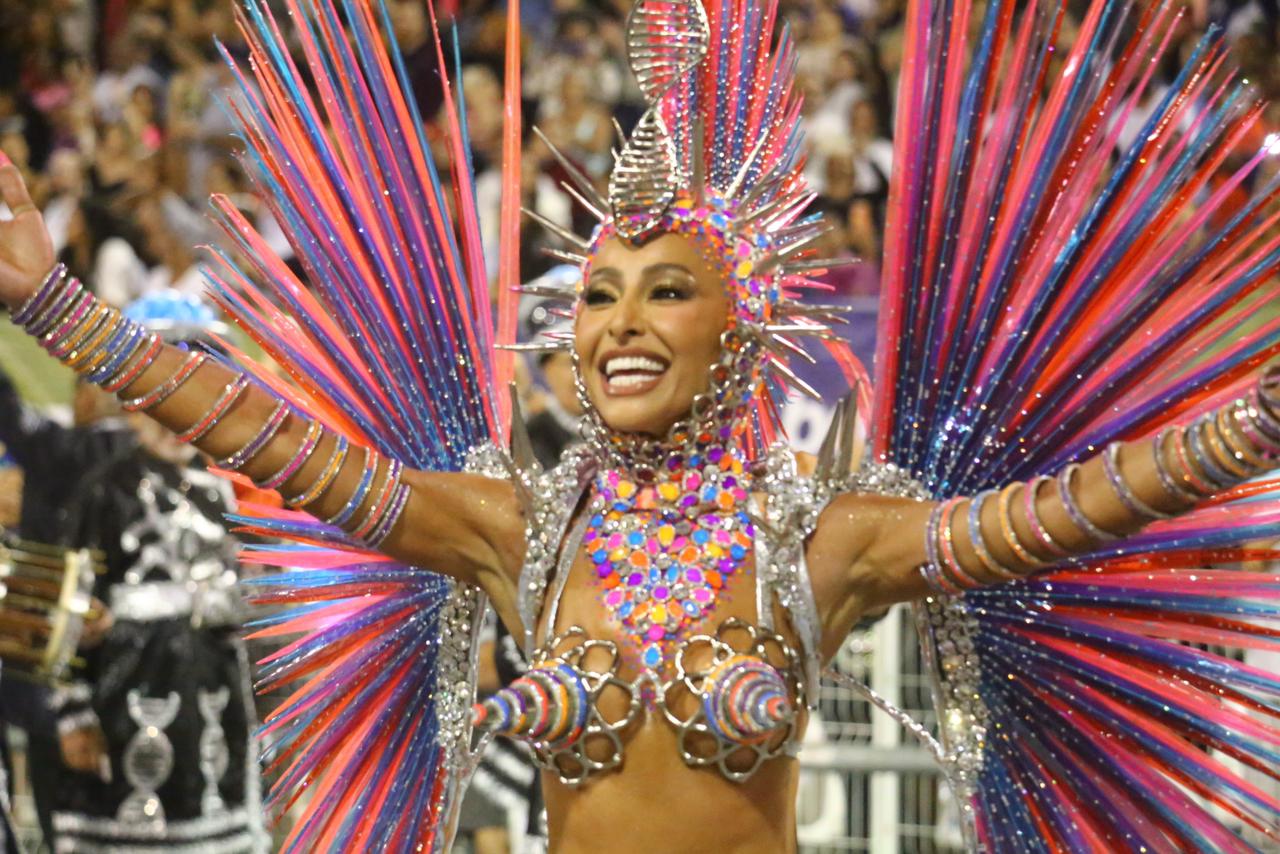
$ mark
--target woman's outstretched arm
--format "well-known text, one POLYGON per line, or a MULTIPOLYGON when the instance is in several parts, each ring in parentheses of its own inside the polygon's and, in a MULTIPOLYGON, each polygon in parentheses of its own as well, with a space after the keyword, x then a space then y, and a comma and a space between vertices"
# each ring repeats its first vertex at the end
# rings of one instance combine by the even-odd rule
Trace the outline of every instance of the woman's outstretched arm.
POLYGON ((96 298, 56 265, 45 227, 15 166, 0 162, 0 195, 12 217, 0 222, 0 300, 11 308, 13 320, 37 337, 46 350, 94 382, 119 395, 128 410, 144 412, 213 458, 220 467, 241 472, 263 487, 278 490, 291 505, 343 528, 359 541, 405 562, 422 565, 484 587, 506 618, 523 549, 523 517, 513 490, 506 483, 472 475, 407 471, 399 464, 327 430, 318 422, 293 411, 242 375, 204 356, 167 345, 96 298))
POLYGON ((935 592, 951 593, 1021 577, 1069 556, 1083 553, 1114 539, 1132 535, 1155 520, 1184 513, 1201 500, 1280 464, 1280 396, 1265 378, 1247 399, 1234 402, 1188 426, 1163 431, 1157 438, 1113 444, 1102 453, 1053 475, 942 503, 853 494, 840 495, 826 508, 810 546, 811 566, 845 567, 815 578, 819 602, 831 602, 823 619, 832 636, 839 636, 862 615, 935 592))

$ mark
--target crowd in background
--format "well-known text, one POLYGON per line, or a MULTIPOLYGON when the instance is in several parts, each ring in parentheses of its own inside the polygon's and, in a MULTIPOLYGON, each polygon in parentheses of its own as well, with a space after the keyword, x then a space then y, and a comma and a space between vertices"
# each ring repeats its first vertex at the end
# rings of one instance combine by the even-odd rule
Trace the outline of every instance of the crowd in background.
MULTIPOLYGON (((67 264, 107 299, 120 304, 165 286, 196 294, 202 289, 197 246, 214 240, 204 201, 213 192, 225 193, 262 223, 283 255, 290 251, 257 203, 237 161, 230 120, 218 96, 233 80, 214 43, 218 39, 232 58, 246 57, 229 0, 12 0, 0 5, 0 150, 21 166, 67 264)), ((867 259, 835 283, 850 295, 874 295, 892 154, 893 99, 902 55, 905 0, 783 0, 783 14, 798 44, 798 84, 805 96, 804 119, 810 146, 807 174, 820 194, 819 206, 837 224, 824 251, 867 259)), ((590 175, 605 180, 616 140, 613 120, 628 128, 644 109, 625 67, 623 27, 630 0, 527 0, 522 4, 525 114, 590 175)), ((436 9, 445 26, 457 29, 482 223, 495 269, 505 10, 495 0, 455 0, 436 9)), ((1280 21, 1275 0, 1203 0, 1188 13, 1168 49, 1147 105, 1152 105, 1210 19, 1226 25, 1242 75, 1269 97, 1280 100, 1280 21)), ((391 18, 425 117, 438 115, 440 106, 437 61, 426 0, 390 0, 391 18)), ((559 188, 555 164, 545 147, 528 135, 524 158, 526 204, 559 223, 584 215, 559 188)), ((527 280, 551 264, 537 250, 543 236, 530 226, 521 267, 527 280)), ((1063 20, 1062 47, 1070 45, 1084 9, 1076 0, 1063 20)), ((1280 131, 1280 110, 1272 106, 1264 116, 1258 134, 1280 131)), ((1130 120, 1134 132, 1145 117, 1139 109, 1130 120)))

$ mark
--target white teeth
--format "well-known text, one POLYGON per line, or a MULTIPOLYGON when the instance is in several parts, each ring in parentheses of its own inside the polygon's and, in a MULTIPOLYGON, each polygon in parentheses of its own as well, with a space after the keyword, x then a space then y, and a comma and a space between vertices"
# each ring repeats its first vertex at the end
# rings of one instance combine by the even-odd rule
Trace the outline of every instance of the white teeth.
POLYGON ((614 388, 627 388, 636 386, 650 381, 653 379, 652 375, 636 373, 634 374, 627 374, 609 379, 609 385, 614 388))
POLYGON ((612 381, 616 373, 624 371, 636 371, 658 373, 665 371, 666 366, 658 360, 642 356, 625 356, 609 359, 605 365, 605 374, 612 381))

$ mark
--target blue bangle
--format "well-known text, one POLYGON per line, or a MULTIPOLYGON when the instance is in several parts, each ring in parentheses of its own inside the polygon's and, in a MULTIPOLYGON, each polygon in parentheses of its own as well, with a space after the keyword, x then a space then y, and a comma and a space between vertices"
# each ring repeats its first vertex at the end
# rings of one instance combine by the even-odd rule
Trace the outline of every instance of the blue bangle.
POLYGON ((1079 464, 1073 463, 1063 469, 1056 479, 1060 501, 1075 525, 1088 537, 1098 543, 1110 542, 1120 538, 1120 536, 1103 530, 1090 520, 1076 502, 1071 490, 1071 484, 1075 474, 1080 468, 1079 464))
POLYGON ((348 502, 337 514, 324 521, 327 525, 341 526, 348 522, 365 500, 371 488, 378 468, 379 456, 375 450, 365 447, 364 468, 361 479, 348 502))
POLYGON ((1204 445, 1204 440, 1201 434, 1201 429, 1205 424, 1199 419, 1185 429, 1185 433, 1190 442, 1190 447, 1195 459, 1201 470, 1212 484, 1220 489, 1226 489, 1238 483, 1241 479, 1231 474, 1219 466, 1213 461, 1204 445))
POLYGON ((132 355, 144 331, 142 327, 135 323, 130 322, 125 324, 103 345, 111 354, 104 363, 87 375, 86 379, 96 385, 112 374, 125 359, 132 355))

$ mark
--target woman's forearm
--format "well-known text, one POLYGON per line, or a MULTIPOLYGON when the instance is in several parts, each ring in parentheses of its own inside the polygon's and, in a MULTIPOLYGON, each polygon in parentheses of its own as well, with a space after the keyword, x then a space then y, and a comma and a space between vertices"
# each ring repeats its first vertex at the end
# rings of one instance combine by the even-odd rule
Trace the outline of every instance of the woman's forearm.
POLYGON ((388 537, 408 502, 408 486, 401 481, 402 466, 370 449, 353 444, 290 408, 248 378, 203 354, 163 344, 156 336, 99 301, 57 267, 37 293, 15 309, 13 319, 31 333, 49 353, 105 389, 118 394, 126 410, 143 412, 213 458, 219 467, 239 471, 264 488, 279 490, 289 504, 341 527, 372 548, 388 537))
POLYGON ((1153 521, 1186 512, 1202 500, 1277 466, 1280 450, 1280 403, 1264 380, 1247 398, 1235 401, 1186 426, 1166 430, 1153 439, 1113 444, 1082 464, 1069 466, 1053 477, 1042 477, 935 507, 927 524, 925 580, 935 589, 950 592, 1020 576, 1067 557, 1084 553, 1115 539, 1130 536, 1153 521))

